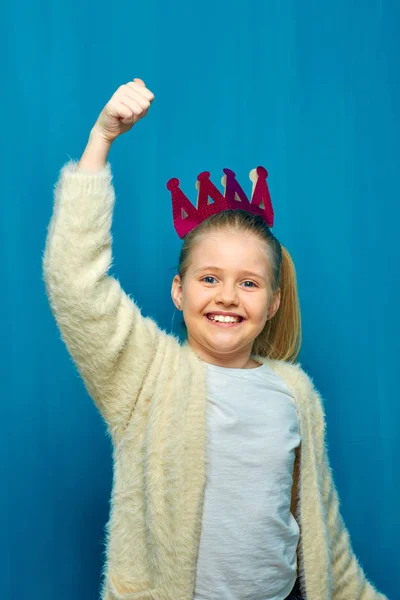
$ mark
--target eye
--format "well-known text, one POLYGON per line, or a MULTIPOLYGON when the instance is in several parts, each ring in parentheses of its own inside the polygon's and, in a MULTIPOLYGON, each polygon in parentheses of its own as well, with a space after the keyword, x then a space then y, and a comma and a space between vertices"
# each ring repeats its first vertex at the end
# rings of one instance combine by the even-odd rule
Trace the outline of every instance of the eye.
MULTIPOLYGON (((243 283, 249 283, 252 285, 248 286, 244 286, 247 287, 257 287, 255 283, 249 280, 248 280, 243 283)), ((215 281, 215 278, 211 276, 206 276, 202 278, 201 281, 205 281, 207 279, 214 279, 215 281)), ((211 283, 209 284, 213 283, 208 281, 205 283, 211 283)))

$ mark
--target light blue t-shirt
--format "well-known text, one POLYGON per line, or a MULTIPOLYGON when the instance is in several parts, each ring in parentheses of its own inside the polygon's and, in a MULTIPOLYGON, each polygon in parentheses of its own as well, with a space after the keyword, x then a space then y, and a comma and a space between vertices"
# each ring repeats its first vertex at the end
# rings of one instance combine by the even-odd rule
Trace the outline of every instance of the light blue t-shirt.
POLYGON ((293 397, 284 380, 266 365, 250 369, 226 368, 207 363, 207 421, 206 484, 202 528, 197 565, 194 600, 284 600, 292 590, 297 576, 297 548, 300 528, 290 510, 295 450, 301 443, 297 412, 293 397))

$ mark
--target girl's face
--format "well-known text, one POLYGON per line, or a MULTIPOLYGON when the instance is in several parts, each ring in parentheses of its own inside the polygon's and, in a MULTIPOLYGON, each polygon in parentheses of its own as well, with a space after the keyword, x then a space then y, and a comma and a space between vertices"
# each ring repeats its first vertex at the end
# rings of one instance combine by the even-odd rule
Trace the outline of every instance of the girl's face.
POLYGON ((178 275, 174 278, 171 292, 173 300, 178 307, 182 304, 184 318, 188 332, 188 342, 195 352, 206 362, 232 368, 252 367, 250 357, 254 340, 263 329, 267 320, 271 318, 279 308, 280 292, 272 296, 270 284, 269 265, 265 247, 262 241, 251 233, 220 231, 207 235, 197 243, 191 255, 191 263, 182 285, 178 275), (231 312, 242 317, 241 322, 233 324, 213 322, 206 316, 210 313, 219 314, 231 312))

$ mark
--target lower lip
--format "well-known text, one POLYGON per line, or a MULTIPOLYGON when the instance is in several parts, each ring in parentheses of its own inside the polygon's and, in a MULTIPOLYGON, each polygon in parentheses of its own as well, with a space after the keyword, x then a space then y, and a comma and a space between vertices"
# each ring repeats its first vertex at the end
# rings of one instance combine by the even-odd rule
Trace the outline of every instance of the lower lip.
POLYGON ((241 320, 243 321, 237 322, 224 322, 214 321, 210 320, 207 316, 205 316, 206 320, 210 323, 216 326, 226 328, 235 327, 243 323, 244 321, 244 319, 241 320))

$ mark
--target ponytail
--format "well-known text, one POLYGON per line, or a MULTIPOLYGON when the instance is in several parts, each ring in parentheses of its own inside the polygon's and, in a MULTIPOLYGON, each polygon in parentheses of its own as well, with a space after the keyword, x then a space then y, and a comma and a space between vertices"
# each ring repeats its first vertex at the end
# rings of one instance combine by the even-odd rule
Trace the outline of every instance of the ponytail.
POLYGON ((273 317, 268 320, 264 328, 255 340, 253 345, 252 354, 295 363, 300 350, 302 338, 301 321, 301 317, 297 286, 297 281, 295 267, 292 259, 286 248, 281 245, 282 253, 282 259, 280 269, 280 304, 279 308, 273 317))

